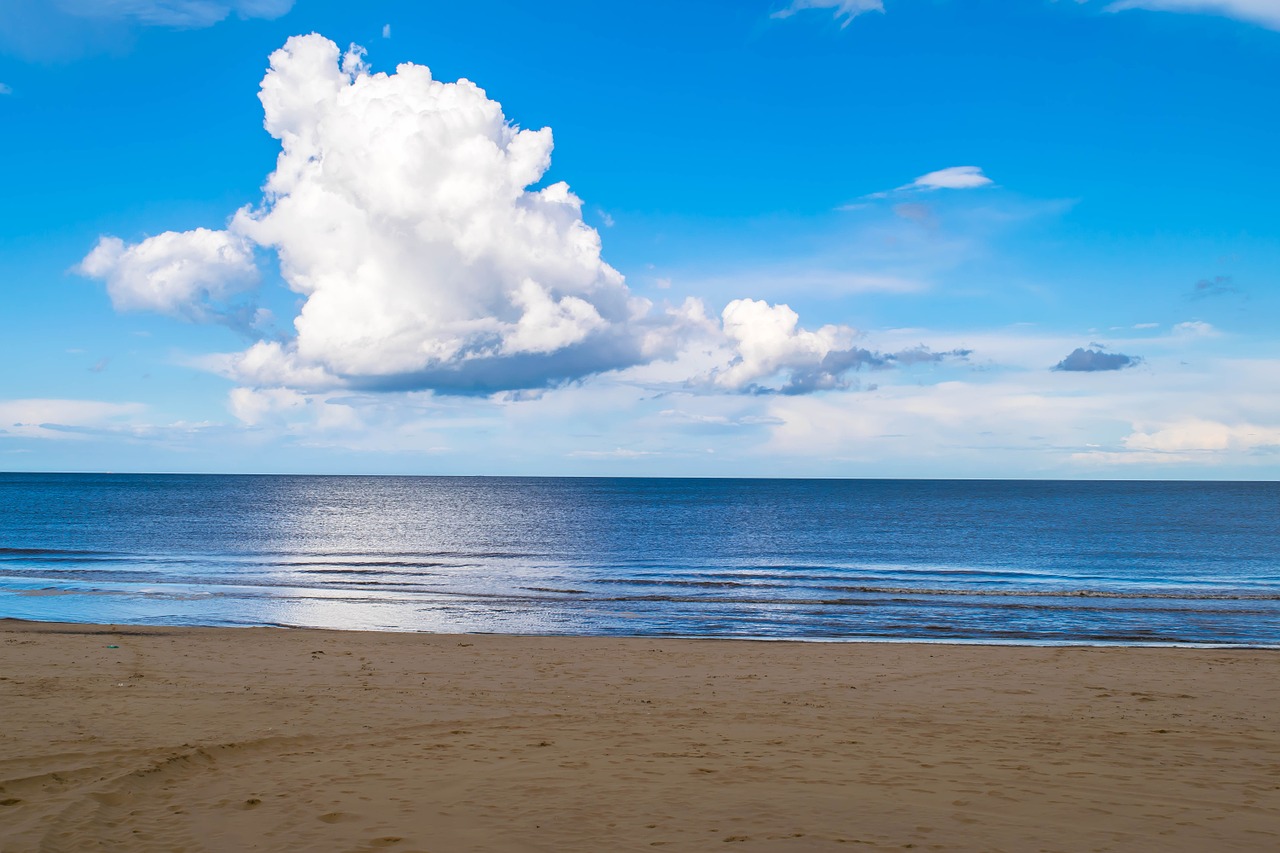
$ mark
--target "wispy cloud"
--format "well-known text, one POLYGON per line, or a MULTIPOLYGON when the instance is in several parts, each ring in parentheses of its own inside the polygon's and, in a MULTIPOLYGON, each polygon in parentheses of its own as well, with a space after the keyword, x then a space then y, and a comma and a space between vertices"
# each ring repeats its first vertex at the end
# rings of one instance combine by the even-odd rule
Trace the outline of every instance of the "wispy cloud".
POLYGON ((1218 275, 1211 278, 1201 279, 1196 282, 1190 294, 1192 298, 1201 298, 1240 294, 1240 289, 1234 285, 1232 276, 1218 275))
MULTIPOLYGON (((924 174, 907 183, 892 190, 875 192, 863 196, 862 200, 873 200, 884 199, 903 194, 926 192, 944 189, 954 190, 973 189, 993 185, 993 181, 983 173, 981 167, 968 165, 949 167, 924 174)), ((858 202, 841 206, 836 209, 850 211, 862 208, 866 205, 858 202)))
POLYGON ((646 451, 623 448, 617 448, 612 450, 603 451, 599 450, 579 450, 571 451, 568 456, 593 459, 605 458, 610 459, 634 459, 659 455, 656 451, 646 451))
MULTIPOLYGON (((1280 30, 1280 4, 1275 0, 1116 0, 1105 7, 1107 12, 1120 12, 1130 10, 1143 10, 1164 12, 1215 15, 1254 24, 1274 30, 1280 30)), ((842 29, 848 26, 855 17, 871 11, 885 12, 882 0, 794 0, 785 7, 772 13, 771 18, 787 18, 806 10, 830 10, 842 29)), ((1088 0, 1075 0, 1082 3, 1088 0)))
POLYGON ((777 19, 788 18, 800 12, 811 10, 830 10, 834 19, 838 21, 842 29, 848 26, 854 18, 864 13, 873 11, 884 12, 882 0, 793 0, 786 7, 772 13, 771 17, 777 19))
POLYGON ((99 53, 119 55, 127 53, 141 28, 157 28, 178 30, 204 29, 229 18, 250 19, 275 19, 290 11, 296 0, 0 0, 0 52, 40 62, 73 60, 99 53))
POLYGON ((1170 12, 1217 15, 1260 25, 1269 29, 1280 30, 1280 3, 1275 0, 1118 0, 1107 7, 1108 11, 1114 12, 1136 9, 1170 12))
POLYGON ((204 28, 220 22, 233 13, 243 18, 277 18, 289 12, 295 0, 53 0, 51 5, 69 15, 87 18, 114 18, 131 20, 146 25, 180 28, 204 28))

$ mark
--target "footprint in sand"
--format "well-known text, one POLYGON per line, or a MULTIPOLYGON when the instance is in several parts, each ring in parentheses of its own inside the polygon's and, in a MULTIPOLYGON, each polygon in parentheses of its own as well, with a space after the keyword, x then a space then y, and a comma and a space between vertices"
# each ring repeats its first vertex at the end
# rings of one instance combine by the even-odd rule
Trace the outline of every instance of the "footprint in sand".
POLYGON ((354 816, 341 812, 331 812, 318 816, 317 820, 330 824, 338 823, 344 821, 353 819, 354 816))

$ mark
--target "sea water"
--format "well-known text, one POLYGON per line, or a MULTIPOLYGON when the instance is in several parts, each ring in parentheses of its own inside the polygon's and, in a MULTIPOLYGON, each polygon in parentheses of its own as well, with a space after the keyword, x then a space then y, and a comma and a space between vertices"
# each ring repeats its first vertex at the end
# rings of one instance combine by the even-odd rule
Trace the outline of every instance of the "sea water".
POLYGON ((647 479, 25 474, 0 474, 0 617, 124 624, 195 625, 277 625, 379 630, 831 640, 938 640, 951 642, 1280 644, 1280 483, 854 480, 647 479))

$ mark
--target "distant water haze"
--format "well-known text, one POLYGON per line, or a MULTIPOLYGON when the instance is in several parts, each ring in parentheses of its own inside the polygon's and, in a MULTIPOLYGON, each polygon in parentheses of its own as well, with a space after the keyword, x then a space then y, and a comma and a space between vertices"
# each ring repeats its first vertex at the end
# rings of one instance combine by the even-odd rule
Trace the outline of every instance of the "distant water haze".
POLYGON ((277 625, 405 631, 764 638, 770 639, 1148 643, 1280 645, 1280 483, 830 480, 591 479, 154 475, 0 474, 0 616, 42 620, 180 625, 277 625))

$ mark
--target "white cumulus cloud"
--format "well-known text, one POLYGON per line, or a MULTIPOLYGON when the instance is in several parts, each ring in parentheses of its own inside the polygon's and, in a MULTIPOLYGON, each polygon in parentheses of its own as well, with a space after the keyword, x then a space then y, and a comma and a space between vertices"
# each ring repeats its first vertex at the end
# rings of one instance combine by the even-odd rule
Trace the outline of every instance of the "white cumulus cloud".
POLYGON ((166 232, 129 246, 117 237, 104 237, 76 269, 83 274, 105 280, 114 307, 119 311, 147 310, 195 321, 224 319, 233 315, 224 300, 256 283, 258 275, 251 247, 244 238, 228 232, 200 228, 187 232, 166 232))
POLYGON ((794 0, 785 7, 773 13, 772 18, 786 18, 806 10, 831 10, 834 18, 840 22, 841 28, 847 27, 855 17, 867 12, 874 11, 884 12, 883 0, 794 0))
MULTIPOLYGON (((876 354, 853 346, 854 330, 835 324, 806 330, 788 305, 733 298, 717 322, 697 299, 660 307, 631 293, 620 273, 602 259, 600 234, 583 220, 581 200, 561 181, 537 188, 551 164, 551 129, 522 129, 507 119, 500 105, 471 81, 441 82, 422 65, 402 64, 392 73, 371 73, 358 46, 344 53, 330 40, 315 34, 294 37, 272 55, 260 92, 267 130, 282 146, 260 204, 236 212, 225 229, 166 232, 132 245, 109 235, 78 266, 81 272, 104 280, 117 310, 150 310, 193 321, 223 322, 246 331, 253 327, 253 301, 241 293, 256 281, 255 250, 276 253, 283 282, 302 297, 291 338, 258 341, 242 352, 202 358, 198 363, 252 390, 232 397, 232 411, 246 424, 298 406, 297 393, 315 395, 338 388, 384 392, 431 391, 470 395, 543 388, 611 371, 649 369, 648 379, 706 391, 799 393, 848 387, 847 374, 862 367, 906 366, 947 356, 919 348, 897 354, 876 354)), ((898 282, 876 282, 872 289, 903 289, 898 282)))
POLYGON ((1108 5, 1108 11, 1120 11, 1132 9, 1143 9, 1157 11, 1209 14, 1232 18, 1260 25, 1271 29, 1280 30, 1280 3, 1275 0, 1120 0, 1108 5))
POLYGON ((754 393, 806 394, 819 391, 847 389, 853 385, 849 375, 863 369, 909 368, 915 365, 935 364, 951 359, 967 359, 972 351, 961 347, 940 353, 919 344, 890 352, 875 351, 855 345, 858 332, 849 326, 829 324, 812 331, 800 326, 798 314, 786 304, 771 305, 763 300, 737 299, 730 302, 722 312, 720 329, 716 331, 721 341, 720 360, 689 386, 707 385, 720 390, 754 393))
POLYGON ((728 389, 739 390, 780 373, 804 373, 820 370, 824 359, 832 352, 849 348, 855 333, 848 327, 829 325, 813 331, 800 328, 798 315, 788 305, 770 305, 762 300, 738 299, 729 303, 722 312, 723 331, 737 355, 726 368, 714 372, 712 379, 717 386, 728 389))
POLYGON ((500 105, 470 81, 440 82, 422 65, 403 64, 392 74, 370 74, 357 47, 343 55, 334 43, 315 34, 292 38, 273 55, 260 92, 267 130, 283 147, 260 207, 238 211, 227 230, 167 233, 131 246, 108 236, 81 265, 82 272, 106 279, 117 308, 147 308, 191 318, 210 315, 209 303, 229 293, 248 271, 250 244, 275 250, 286 285, 304 297, 291 342, 263 342, 222 362, 221 369, 251 383, 273 380, 388 389, 431 388, 466 392, 531 387, 643 362, 670 353, 681 332, 683 310, 660 310, 629 292, 620 273, 602 260, 599 234, 582 220, 581 202, 562 181, 534 190, 551 163, 552 131, 520 128, 506 119, 500 105))

